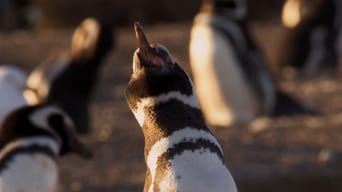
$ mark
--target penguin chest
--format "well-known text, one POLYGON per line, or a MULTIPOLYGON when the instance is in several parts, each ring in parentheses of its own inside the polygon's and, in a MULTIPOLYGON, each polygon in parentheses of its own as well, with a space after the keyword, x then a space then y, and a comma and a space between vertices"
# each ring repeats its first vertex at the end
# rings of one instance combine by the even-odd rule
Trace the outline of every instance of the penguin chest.
POLYGON ((8 161, 1 171, 0 182, 0 192, 38 192, 36 191, 44 192, 51 192, 55 191, 57 185, 58 177, 57 166, 55 161, 45 155, 37 154, 30 155, 26 154, 18 154, 8 161))
POLYGON ((227 126, 233 123, 245 123, 255 118, 257 111, 257 103, 247 79, 244 75, 241 67, 240 62, 234 47, 224 35, 215 31, 211 26, 203 25, 195 25, 192 29, 191 33, 190 50, 190 62, 195 82, 197 92, 200 104, 208 122, 213 125, 227 126))
POLYGON ((149 176, 145 191, 152 192, 158 191, 181 192, 206 192, 210 191, 223 192, 236 192, 236 186, 233 178, 224 164, 222 150, 216 138, 206 130, 198 130, 187 126, 186 128, 176 131, 167 137, 158 140, 152 147, 147 154, 146 162, 147 164, 149 176))
POLYGON ((155 181, 154 188, 150 188, 149 192, 156 191, 183 192, 206 192, 210 191, 223 192, 236 192, 236 186, 232 177, 227 169, 217 155, 213 154, 208 150, 204 149, 200 149, 192 151, 186 151, 179 155, 174 157, 174 159, 168 161, 168 167, 160 167, 157 169, 155 181))

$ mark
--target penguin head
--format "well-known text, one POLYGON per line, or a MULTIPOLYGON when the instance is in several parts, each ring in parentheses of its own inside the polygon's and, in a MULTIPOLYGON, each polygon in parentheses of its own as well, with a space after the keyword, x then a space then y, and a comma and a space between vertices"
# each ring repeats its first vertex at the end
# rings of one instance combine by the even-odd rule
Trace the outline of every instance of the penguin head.
POLYGON ((138 47, 134 53, 133 60, 133 72, 130 81, 126 90, 126 97, 132 110, 136 107, 136 104, 140 98, 157 96, 171 92, 179 92, 185 95, 192 95, 193 93, 192 83, 189 77, 176 62, 167 48, 160 44, 149 44, 139 23, 135 23, 134 28, 138 47))
POLYGON ((19 90, 23 90, 25 88, 26 84, 26 76, 24 72, 20 69, 16 67, 12 66, 4 65, 6 66, 0 66, 0 79, 1 83, 5 83, 14 87, 19 90))
POLYGON ((202 11, 205 12, 209 12, 217 14, 226 16, 233 19, 239 20, 244 19, 247 15, 247 5, 246 0, 203 0, 202 7, 202 11))
POLYGON ((113 44, 113 34, 112 28, 101 22, 93 18, 87 18, 77 27, 73 34, 71 42, 71 54, 74 58, 82 60, 89 60, 95 58, 103 56, 112 48, 113 44))
POLYGON ((331 12, 333 11, 335 5, 334 0, 286 0, 283 5, 281 16, 282 21, 283 25, 289 28, 295 28, 301 23, 307 20, 309 20, 315 17, 322 17, 322 11, 326 11, 331 12), (328 9, 329 10, 325 10, 323 9, 328 9))
POLYGON ((3 124, 0 130, 0 137, 1 145, 3 146, 10 142, 22 139, 39 136, 45 136, 54 139, 58 142, 60 146, 60 150, 59 155, 63 155, 69 153, 76 153, 82 157, 87 158, 93 157, 91 151, 83 144, 77 138, 74 130, 74 126, 73 122, 69 116, 57 106, 41 104, 42 105, 31 106, 27 106, 20 108, 8 115, 3 124))

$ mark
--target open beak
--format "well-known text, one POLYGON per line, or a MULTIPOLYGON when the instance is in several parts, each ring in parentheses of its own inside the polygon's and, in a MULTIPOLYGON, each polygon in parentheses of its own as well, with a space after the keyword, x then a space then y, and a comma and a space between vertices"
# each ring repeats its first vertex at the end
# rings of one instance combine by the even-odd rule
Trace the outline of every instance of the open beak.
POLYGON ((139 22, 135 22, 134 25, 135 34, 137 42, 138 52, 137 52, 140 62, 145 66, 163 66, 164 63, 163 60, 159 57, 155 51, 150 45, 143 31, 142 27, 139 22))
POLYGON ((137 42, 137 45, 139 49, 139 52, 142 52, 143 55, 148 58, 153 57, 154 50, 153 52, 153 50, 149 44, 149 43, 143 31, 142 27, 139 22, 135 22, 134 25, 135 34, 137 42))

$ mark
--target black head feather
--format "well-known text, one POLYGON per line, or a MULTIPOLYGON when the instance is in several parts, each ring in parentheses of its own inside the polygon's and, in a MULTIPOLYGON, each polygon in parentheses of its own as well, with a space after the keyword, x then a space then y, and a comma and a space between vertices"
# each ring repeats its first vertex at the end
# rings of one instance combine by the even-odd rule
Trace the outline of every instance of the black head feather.
POLYGON ((179 92, 184 95, 192 95, 193 93, 192 82, 188 76, 174 60, 168 49, 159 44, 153 44, 149 45, 146 38, 143 33, 140 25, 136 30, 138 42, 138 49, 134 52, 133 67, 133 73, 127 88, 126 91, 126 97, 131 107, 134 107, 136 103, 140 98, 157 96, 162 94, 166 94, 172 92, 179 92))

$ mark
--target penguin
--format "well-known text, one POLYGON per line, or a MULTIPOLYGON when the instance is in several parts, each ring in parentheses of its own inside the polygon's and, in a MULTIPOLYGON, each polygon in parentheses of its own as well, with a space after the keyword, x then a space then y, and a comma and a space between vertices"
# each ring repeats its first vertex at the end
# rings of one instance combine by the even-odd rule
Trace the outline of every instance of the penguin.
POLYGON ((61 56, 57 58, 50 58, 37 67, 29 76, 27 83, 27 89, 25 92, 26 97, 31 99, 29 100, 31 104, 46 102, 58 103, 72 118, 75 122, 78 133, 89 133, 89 120, 88 107, 91 95, 98 77, 99 71, 103 63, 105 56, 108 55, 114 44, 112 28, 100 22, 93 18, 87 18, 80 24, 74 32, 71 42, 71 48, 67 56, 61 56))
POLYGON ((18 67, 17 67, 10 65, 1 65, 0 68, 0 126, 8 114, 18 108, 28 105, 28 104, 25 98, 24 99, 23 90, 25 89, 26 79, 26 74, 18 67))
POLYGON ((92 152, 76 138, 74 131, 75 126, 71 118, 57 105, 42 104, 40 105, 22 107, 10 113, 6 118, 0 130, 0 191, 5 192, 17 192, 21 191, 32 192, 55 192, 58 184, 58 167, 57 162, 58 158, 70 153, 74 153, 79 155, 84 158, 92 158, 92 152))
POLYGON ((175 192, 180 191, 195 192, 205 192, 209 191, 222 192, 237 192, 237 188, 234 180, 230 172, 225 165, 223 153, 219 143, 215 137, 207 127, 197 100, 193 85, 191 80, 187 73, 179 66, 170 53, 167 48, 160 44, 149 44, 139 23, 135 23, 134 27, 137 41, 138 47, 133 56, 133 72, 126 88, 126 99, 130 108, 138 122, 142 130, 145 141, 145 160, 147 167, 146 178, 144 188, 144 192, 151 192, 164 191, 175 192))
POLYGON ((189 48, 190 64, 200 104, 208 124, 221 127, 227 127, 233 125, 245 125, 261 116, 272 116, 291 115, 307 111, 307 109, 278 89, 275 81, 267 67, 266 61, 253 40, 247 28, 246 13, 247 15, 247 5, 245 0, 203 0, 200 12, 195 16, 191 30, 189 48))
POLYGON ((290 38, 285 40, 288 45, 289 53, 287 61, 289 65, 282 64, 286 66, 290 66, 295 69, 301 74, 309 77, 316 75, 325 71, 329 72, 336 71, 338 64, 338 43, 338 37, 340 28, 340 24, 338 20, 337 1, 333 0, 320 0, 316 1, 294 0, 289 0, 284 3, 282 14, 283 18, 282 20, 284 25, 289 28, 287 33, 291 33, 290 38), (288 20, 289 15, 297 15, 297 19, 291 19, 296 21, 291 26, 288 20))

